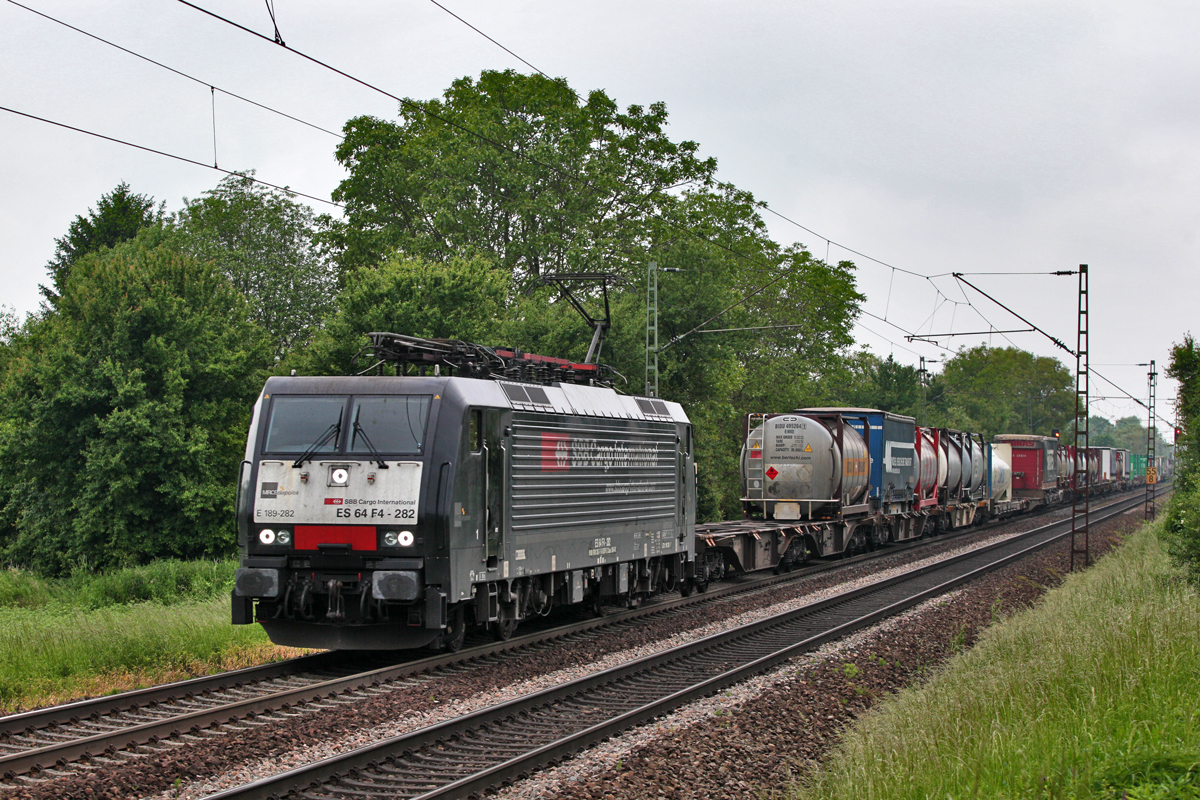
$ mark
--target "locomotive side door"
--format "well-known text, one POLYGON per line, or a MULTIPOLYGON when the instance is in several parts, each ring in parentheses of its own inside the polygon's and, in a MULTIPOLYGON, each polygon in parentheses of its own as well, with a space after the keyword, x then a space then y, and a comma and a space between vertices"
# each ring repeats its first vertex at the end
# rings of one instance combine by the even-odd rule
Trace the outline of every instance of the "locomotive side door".
POLYGON ((685 541, 694 529, 695 521, 697 493, 696 480, 696 469, 694 460, 693 429, 690 424, 680 426, 680 441, 677 446, 678 474, 677 483, 680 494, 678 506, 680 527, 678 537, 681 541, 685 541))
POLYGON ((497 569, 503 556, 505 518, 504 513, 505 471, 507 443, 502 436, 500 411, 496 409, 484 409, 482 427, 485 478, 481 498, 485 508, 486 544, 485 555, 487 570, 497 569))

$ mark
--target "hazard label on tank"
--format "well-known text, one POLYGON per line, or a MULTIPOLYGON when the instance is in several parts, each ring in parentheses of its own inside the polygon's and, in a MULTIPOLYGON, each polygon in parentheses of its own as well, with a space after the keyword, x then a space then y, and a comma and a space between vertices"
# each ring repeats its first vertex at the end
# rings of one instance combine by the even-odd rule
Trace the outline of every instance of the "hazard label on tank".
POLYGON ((812 450, 811 445, 806 445, 804 449, 804 452, 812 452, 812 450))
POLYGON ((766 470, 765 474, 769 479, 773 480, 777 477, 779 473, 774 466, 771 466, 766 470))

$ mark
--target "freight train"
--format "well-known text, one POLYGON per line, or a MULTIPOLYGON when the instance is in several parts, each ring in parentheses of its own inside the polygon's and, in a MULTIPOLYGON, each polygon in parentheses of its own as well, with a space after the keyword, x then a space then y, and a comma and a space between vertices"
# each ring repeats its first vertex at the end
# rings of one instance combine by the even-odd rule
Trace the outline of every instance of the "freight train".
POLYGON ((743 520, 697 525, 693 430, 683 407, 659 398, 621 395, 608 385, 604 367, 452 341, 372 333, 369 352, 378 368, 395 366, 395 376, 271 377, 254 406, 236 502, 240 559, 231 601, 234 624, 259 623, 277 644, 334 649, 460 648, 468 627, 483 627, 503 641, 522 620, 565 606, 635 605, 653 593, 703 591, 714 578, 761 570, 787 571, 811 557, 846 555, 1071 499, 1077 464, 1086 465, 1091 492, 1115 490, 1136 480, 1128 452, 1095 447, 1079 457, 1052 437, 999 436, 991 443, 971 432, 917 426, 912 417, 859 408, 804 408, 784 414, 746 414, 741 458, 743 520))
POLYGON ((697 527, 697 574, 703 581, 734 573, 768 569, 787 571, 811 556, 851 555, 891 542, 900 542, 1072 501, 1078 485, 1094 496, 1124 489, 1139 483, 1129 451, 1103 447, 1087 448, 1076 458, 1075 449, 1050 436, 999 435, 987 443, 981 435, 952 429, 918 426, 912 417, 863 408, 803 408, 783 414, 746 414, 741 459, 743 522, 702 524, 697 527))

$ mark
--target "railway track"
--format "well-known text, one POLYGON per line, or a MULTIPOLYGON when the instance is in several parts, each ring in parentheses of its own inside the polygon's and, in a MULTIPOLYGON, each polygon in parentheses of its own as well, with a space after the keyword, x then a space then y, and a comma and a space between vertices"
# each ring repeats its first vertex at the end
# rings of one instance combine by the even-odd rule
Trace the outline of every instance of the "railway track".
POLYGON ((453 654, 413 658, 402 663, 381 655, 364 671, 362 653, 350 659, 338 653, 324 653, 202 678, 0 718, 0 774, 8 779, 135 747, 285 709, 294 713, 307 704, 342 703, 419 681, 435 681, 438 671, 473 661, 498 658, 520 658, 522 652, 537 646, 556 646, 613 626, 631 625, 645 616, 669 614, 702 603, 710 603, 761 591, 771 586, 866 561, 893 556, 927 544, 945 543, 980 530, 974 528, 918 542, 911 542, 843 560, 815 563, 785 575, 745 579, 692 597, 653 602, 635 610, 620 611, 602 619, 589 619, 526 633, 507 642, 478 645, 453 654))
MULTIPOLYGON (((705 638, 555 687, 211 796, 210 800, 251 800, 299 796, 312 800, 368 800, 372 798, 461 798, 520 777, 625 730, 778 665, 802 653, 866 627, 1024 557, 1069 535, 1071 522, 1067 519, 759 622, 705 638)), ((1097 523, 1135 508, 1143 500, 1134 497, 1092 514, 1097 523)))

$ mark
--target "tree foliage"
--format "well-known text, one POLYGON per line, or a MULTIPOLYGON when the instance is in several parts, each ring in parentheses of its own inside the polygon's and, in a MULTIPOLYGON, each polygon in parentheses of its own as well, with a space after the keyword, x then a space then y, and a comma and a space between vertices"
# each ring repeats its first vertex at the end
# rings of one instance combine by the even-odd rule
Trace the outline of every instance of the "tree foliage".
MULTIPOLYGON (((554 290, 533 287, 530 280, 545 273, 586 271, 618 274, 626 283, 609 288, 613 323, 603 360, 619 371, 621 391, 644 392, 647 263, 678 272, 660 272, 660 394, 682 402, 696 424, 702 515, 710 519, 739 512, 737 455, 744 411, 786 409, 818 397, 822 375, 835 370, 852 337, 850 329, 860 300, 851 263, 826 265, 797 244, 786 248, 769 238, 754 195, 714 180, 715 160, 698 158, 695 142, 674 142, 666 135, 667 111, 661 103, 622 109, 600 90, 582 99, 563 81, 507 71, 460 79, 438 100, 404 102, 396 123, 362 116, 348 121, 337 155, 350 174, 334 196, 347 204, 346 220, 330 224, 330 241, 338 251, 348 281, 336 316, 312 346, 313 368, 330 371, 354 349, 338 343, 349 333, 390 326, 404 334, 436 329, 453 338, 489 337, 479 341, 582 360, 592 332, 554 290), (445 298, 413 282, 414 270, 435 270, 440 261, 451 277, 465 264, 487 265, 504 280, 482 281, 445 298), (427 314, 394 299, 413 294, 437 313, 427 314), (442 299, 480 309, 474 317, 442 299), (479 320, 493 309, 498 320, 490 327, 479 320)), ((580 296, 601 315, 599 294, 585 287, 580 296)))
POLYGON ((521 277, 546 271, 617 270, 625 263, 639 263, 649 243, 650 221, 675 201, 669 189, 685 184, 708 184, 715 170, 715 160, 699 160, 695 142, 672 142, 664 132, 667 114, 664 104, 628 107, 624 112, 603 91, 594 91, 582 102, 563 79, 485 70, 477 80, 468 77, 455 81, 440 100, 405 100, 397 122, 359 116, 347 122, 336 156, 350 174, 333 195, 346 204, 345 222, 332 228, 345 267, 375 266, 396 251, 436 260, 482 253, 499 267, 521 277))
POLYGON ((3 426, 0 430, 0 481, 7 490, 3 498, 4 551, 8 560, 50 573, 144 561, 156 557, 195 557, 230 553, 234 543, 232 508, 236 473, 253 399, 261 386, 261 368, 268 358, 266 337, 249 321, 244 299, 213 266, 176 250, 156 225, 129 241, 78 259, 67 275, 53 312, 29 320, 9 342, 3 385, 3 426))
POLYGON ((488 342, 494 340, 500 318, 504 315, 510 277, 496 270, 483 258, 453 258, 440 262, 414 257, 394 256, 375 269, 359 269, 347 275, 344 288, 336 298, 336 310, 308 347, 294 352, 283 366, 307 374, 352 374, 367 366, 356 361, 355 356, 367 343, 366 334, 373 331, 392 331, 420 337, 462 339, 468 341, 488 342))
POLYGON ((181 238, 180 248, 201 260, 211 261, 246 299, 249 318, 267 331, 273 340, 276 359, 304 342, 333 309, 338 279, 333 264, 318 244, 315 217, 310 208, 298 202, 287 192, 266 188, 251 180, 252 173, 228 176, 198 199, 189 202, 170 220, 181 238))
MULTIPOLYGON (((1088 423, 1088 438, 1090 446, 1129 449, 1131 453, 1144 456, 1147 451, 1148 430, 1139 417, 1129 416, 1118 419, 1115 423, 1099 416, 1091 416, 1088 423)), ((1156 451, 1160 455, 1166 451, 1167 443, 1159 431, 1157 432, 1156 451)))
POLYGON ((979 432, 988 438, 1001 433, 1029 433, 1046 435, 1058 428, 1064 435, 1073 418, 1075 399, 1073 377, 1068 369, 1056 359, 1040 356, 1015 348, 995 348, 981 345, 960 352, 944 362, 942 372, 933 379, 929 388, 927 412, 931 424, 979 432))
POLYGON ((1184 567, 1194 582, 1200 585, 1200 458, 1198 454, 1200 423, 1200 351, 1192 335, 1188 332, 1181 343, 1173 345, 1167 375, 1179 382, 1179 418, 1183 433, 1176 442, 1175 454, 1176 460, 1175 492, 1169 505, 1164 526, 1164 533, 1171 556, 1184 567))
POLYGON ((156 214, 153 197, 132 193, 128 184, 122 182, 112 191, 101 197, 94 210, 89 209, 87 216, 76 216, 64 237, 55 240, 56 248, 54 257, 46 266, 51 279, 51 287, 40 286, 43 295, 52 302, 61 294, 72 267, 83 256, 131 239, 143 228, 152 224, 161 217, 161 207, 156 214))

